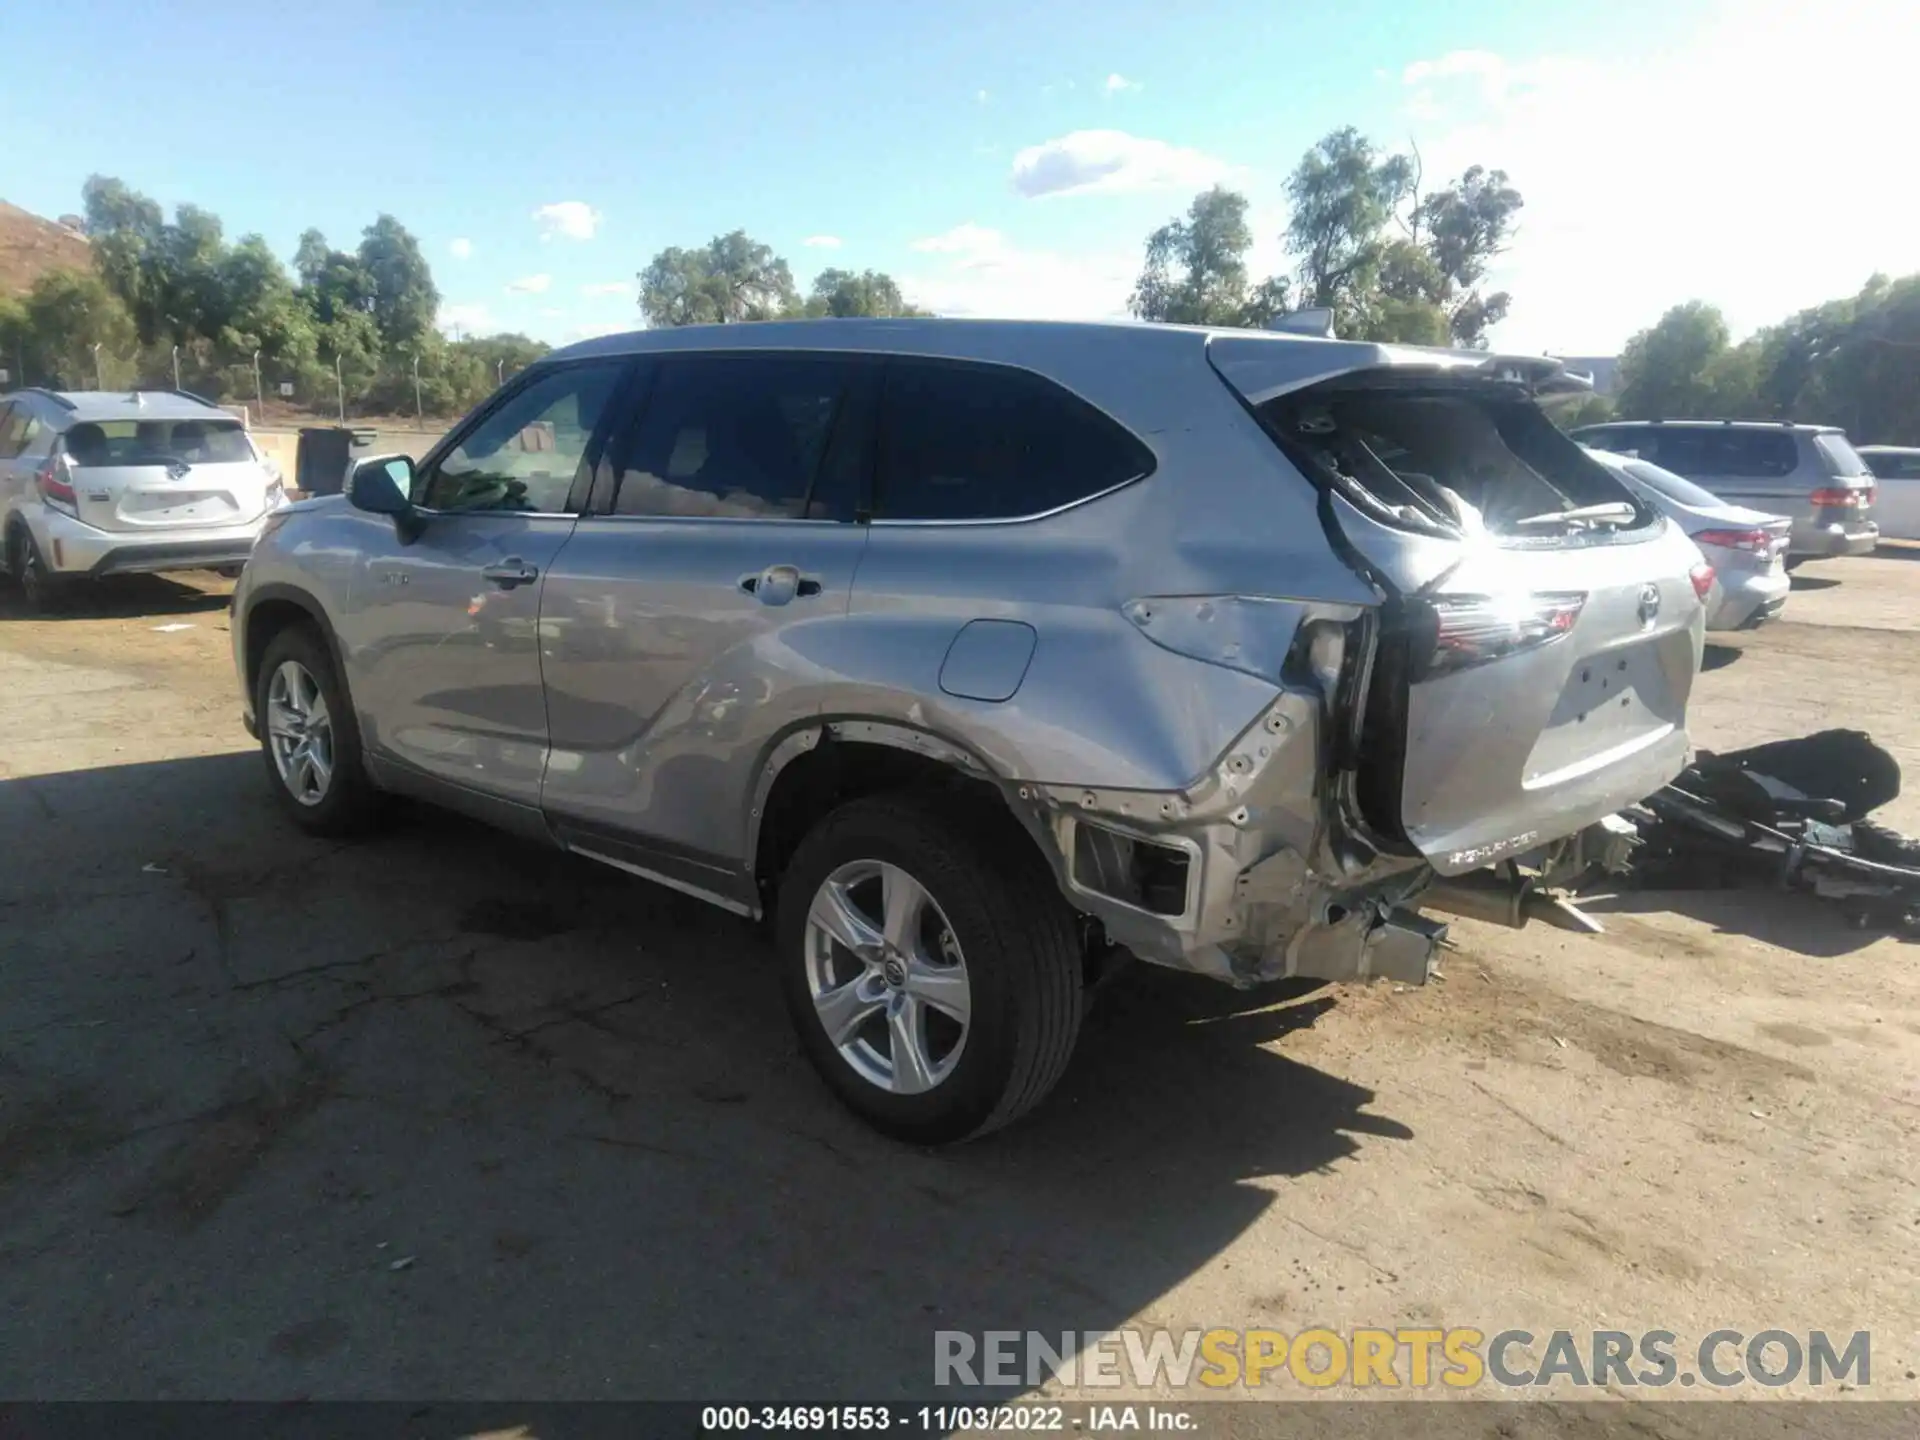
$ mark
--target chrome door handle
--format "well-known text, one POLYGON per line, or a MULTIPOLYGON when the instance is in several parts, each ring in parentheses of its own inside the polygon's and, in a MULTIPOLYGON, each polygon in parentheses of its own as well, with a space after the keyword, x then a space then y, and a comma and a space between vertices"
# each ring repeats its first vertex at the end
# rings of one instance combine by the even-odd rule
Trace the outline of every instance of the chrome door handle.
POLYGON ((513 557, 485 567, 481 570, 482 577, 506 590, 538 580, 539 568, 513 557))
POLYGON ((821 582, 816 578, 802 576, 795 566, 777 565, 768 568, 759 574, 744 576, 739 583, 739 589, 769 605, 784 605, 796 597, 812 597, 821 593, 821 582))

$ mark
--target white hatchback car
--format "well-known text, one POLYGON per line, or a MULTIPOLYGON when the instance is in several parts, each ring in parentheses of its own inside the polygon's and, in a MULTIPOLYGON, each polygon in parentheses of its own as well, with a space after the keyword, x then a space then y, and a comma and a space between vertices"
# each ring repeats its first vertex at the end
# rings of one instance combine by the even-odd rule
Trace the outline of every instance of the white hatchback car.
POLYGON ((208 568, 235 571, 245 563, 267 515, 286 502, 278 470, 257 451, 239 418, 198 397, 175 391, 70 392, 28 389, 0 399, 0 557, 32 610, 46 609, 70 581, 116 574, 208 568))

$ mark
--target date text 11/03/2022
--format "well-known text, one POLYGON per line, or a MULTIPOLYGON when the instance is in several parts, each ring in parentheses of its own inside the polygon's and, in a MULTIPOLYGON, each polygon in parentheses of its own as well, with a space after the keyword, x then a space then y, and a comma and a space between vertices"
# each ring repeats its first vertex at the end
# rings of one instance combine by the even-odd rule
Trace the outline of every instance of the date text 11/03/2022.
POLYGON ((944 1435, 959 1433, 1094 1432, 1142 1431, 1199 1434, 1200 1422, 1190 1409, 1162 1404, 1090 1404, 1025 1403, 993 1405, 854 1405, 706 1406, 701 1411, 702 1434, 839 1433, 878 1433, 892 1431, 913 1434, 944 1435))

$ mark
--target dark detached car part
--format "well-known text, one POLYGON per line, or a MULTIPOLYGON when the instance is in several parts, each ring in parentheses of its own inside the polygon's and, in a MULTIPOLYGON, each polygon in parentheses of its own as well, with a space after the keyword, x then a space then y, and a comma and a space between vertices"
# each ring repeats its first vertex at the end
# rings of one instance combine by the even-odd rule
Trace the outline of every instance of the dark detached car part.
POLYGON ((1632 868, 1634 882, 1642 889, 1698 889, 1764 886, 1805 892, 1838 903, 1850 924, 1920 936, 1920 843, 1867 818, 1900 793, 1900 769, 1894 758, 1860 731, 1833 730, 1720 755, 1703 753, 1676 781, 1628 813, 1642 837, 1632 868))

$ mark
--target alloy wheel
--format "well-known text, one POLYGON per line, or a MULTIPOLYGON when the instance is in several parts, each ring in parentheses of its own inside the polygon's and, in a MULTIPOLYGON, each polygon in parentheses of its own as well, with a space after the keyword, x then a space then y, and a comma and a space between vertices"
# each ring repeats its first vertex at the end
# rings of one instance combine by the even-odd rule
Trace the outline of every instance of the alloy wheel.
POLYGON ((936 1088, 951 1075, 963 1052, 970 1027, 972 995, 965 960, 949 922, 927 889, 898 865, 858 859, 838 867, 819 885, 808 912, 805 940, 805 978, 817 1017, 838 1054, 855 1073, 882 1091, 902 1095, 921 1094, 936 1088))
POLYGON ((302 805, 315 806, 324 801, 332 780, 334 764, 334 732, 326 701, 314 676, 296 660, 284 660, 275 671, 268 687, 266 726, 275 769, 290 794, 302 805))

